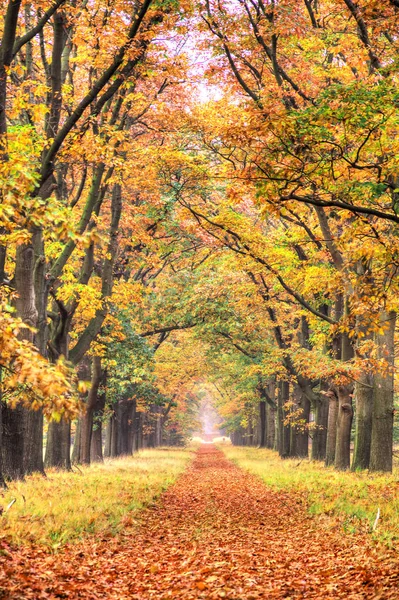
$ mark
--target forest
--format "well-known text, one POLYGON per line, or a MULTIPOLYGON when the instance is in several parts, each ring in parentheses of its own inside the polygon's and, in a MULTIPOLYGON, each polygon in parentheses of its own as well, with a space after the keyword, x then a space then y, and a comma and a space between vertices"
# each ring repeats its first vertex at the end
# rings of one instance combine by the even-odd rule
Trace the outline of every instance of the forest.
MULTIPOLYGON (((285 481, 285 469, 311 495, 315 506, 327 504, 335 484, 354 497, 371 498, 353 529, 384 529, 391 546, 399 535, 399 523, 388 513, 379 521, 384 501, 394 501, 396 445, 399 441, 397 353, 399 290, 399 0, 0 0, 0 486, 6 499, 0 518, 13 518, 14 540, 0 535, 0 556, 26 540, 16 511, 26 509, 25 494, 57 496, 83 472, 87 486, 101 472, 105 514, 134 531, 135 521, 124 512, 132 484, 144 492, 134 510, 144 509, 178 478, 187 486, 159 510, 175 531, 179 501, 191 507, 193 496, 219 498, 218 510, 234 510, 210 475, 220 462, 220 481, 237 493, 237 503, 262 502, 242 491, 248 485, 272 512, 283 488, 280 509, 300 540, 308 534, 296 505, 310 501, 285 481), (193 437, 219 438, 220 446, 191 446, 193 437), (145 470, 152 483, 129 480, 131 469, 145 470), (259 484, 259 465, 263 460, 273 476, 259 484), (122 496, 118 509, 111 488, 118 480, 122 496)), ((287 573, 275 587, 247 590, 248 579, 232 587, 213 588, 215 574, 197 577, 190 589, 163 580, 159 588, 127 588, 65 591, 34 586, 21 592, 22 579, 0 598, 286 598, 397 598, 390 564, 364 579, 354 577, 352 587, 318 588, 316 583, 286 583, 287 573)), ((61 545, 80 534, 72 521, 69 533, 34 533, 30 543, 61 545)), ((155 515, 148 520, 160 545, 163 538, 155 515)), ((370 570, 375 567, 375 543, 367 539, 370 570)), ((91 533, 99 536, 95 510, 90 521, 91 533)), ((309 537, 309 556, 323 553, 309 537)), ((155 577, 162 568, 152 565, 144 572, 155 577)), ((80 554, 68 558, 73 573, 80 554)), ((78 507, 77 495, 65 513, 78 507)), ((344 565, 349 561, 345 545, 341 559, 344 565)), ((360 566, 362 542, 356 542, 360 566)), ((172 549, 186 542, 171 540, 172 549)))

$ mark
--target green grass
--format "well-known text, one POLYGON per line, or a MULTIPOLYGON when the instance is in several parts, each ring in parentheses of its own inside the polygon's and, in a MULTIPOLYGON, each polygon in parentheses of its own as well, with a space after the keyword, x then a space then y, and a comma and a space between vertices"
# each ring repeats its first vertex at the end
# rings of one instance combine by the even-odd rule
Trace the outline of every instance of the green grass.
POLYGON ((377 541, 393 547, 399 538, 399 469, 395 468, 393 475, 344 472, 337 471, 320 463, 297 459, 281 460, 276 452, 264 449, 236 447, 227 445, 219 445, 228 458, 246 470, 262 478, 265 483, 273 489, 298 492, 301 496, 310 513, 324 520, 327 526, 334 527, 338 524, 346 533, 367 532, 377 541), (374 532, 373 528, 378 509, 380 509, 380 517, 374 532))
POLYGON ((134 525, 141 510, 156 499, 177 477, 185 468, 193 455, 194 448, 178 449, 162 448, 142 451, 134 456, 111 460, 85 467, 80 467, 80 471, 71 473, 49 470, 46 478, 39 475, 32 475, 23 482, 11 482, 6 492, 0 492, 0 505, 3 509, 0 519, 0 539, 17 545, 30 543, 44 545, 56 549, 68 542, 81 539, 94 534, 100 538, 115 535, 124 528, 134 525), (7 510, 14 498, 16 502, 7 510))

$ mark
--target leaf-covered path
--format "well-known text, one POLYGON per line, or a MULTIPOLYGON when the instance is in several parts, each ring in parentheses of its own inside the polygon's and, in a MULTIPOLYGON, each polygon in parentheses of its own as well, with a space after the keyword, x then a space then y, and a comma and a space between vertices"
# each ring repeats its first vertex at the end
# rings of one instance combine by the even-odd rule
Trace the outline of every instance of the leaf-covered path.
POLYGON ((258 479, 226 460, 223 454, 213 446, 203 445, 189 468, 165 494, 160 503, 149 508, 143 513, 140 525, 128 523, 124 535, 112 539, 91 541, 71 546, 59 553, 51 555, 42 550, 24 550, 1 559, 5 570, 0 579, 0 598, 27 599, 25 598, 140 599, 194 598, 244 600, 263 598, 309 598, 382 599, 399 597, 399 569, 393 553, 382 558, 372 546, 366 536, 344 536, 341 531, 308 516, 299 496, 270 490, 258 479))

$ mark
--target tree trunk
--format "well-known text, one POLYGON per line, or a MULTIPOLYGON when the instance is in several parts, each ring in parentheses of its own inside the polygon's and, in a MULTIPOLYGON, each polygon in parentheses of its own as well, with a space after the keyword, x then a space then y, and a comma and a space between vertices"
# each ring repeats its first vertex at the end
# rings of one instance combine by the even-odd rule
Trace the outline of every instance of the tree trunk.
POLYGON ((80 464, 81 462, 81 418, 78 418, 76 425, 74 440, 73 444, 72 457, 72 464, 80 464))
POLYGON ((98 422, 92 432, 90 452, 90 458, 91 462, 103 462, 102 434, 102 429, 101 422, 98 422))
POLYGON ((97 402, 98 390, 100 385, 102 373, 101 368, 101 358, 98 356, 93 357, 92 365, 91 386, 87 398, 86 411, 81 420, 81 462, 84 464, 90 464, 90 452, 93 423, 94 409, 97 402))
POLYGON ((141 411, 138 414, 138 418, 137 439, 137 449, 139 450, 143 448, 143 425, 144 415, 141 411))
MULTIPOLYGON (((23 478, 26 471, 25 458, 27 457, 25 450, 27 443, 26 434, 29 421, 28 410, 21 406, 11 409, 5 405, 3 411, 3 467, 5 477, 9 479, 18 479, 23 478)), ((34 275, 35 259, 34 250, 32 244, 21 244, 16 251, 16 262, 14 279, 17 295, 15 304, 18 316, 30 327, 35 327, 37 323, 37 311, 35 303, 34 275)), ((33 343, 33 331, 27 328, 21 330, 20 338, 33 343)), ((33 441, 37 441, 30 426, 30 438, 28 446, 31 450, 33 441)))
POLYGON ((125 398, 121 397, 118 401, 116 409, 116 421, 118 433, 117 446, 117 456, 124 456, 128 454, 129 440, 129 420, 128 416, 129 412, 129 401, 125 398))
POLYGON ((285 406, 289 399, 289 383, 286 381, 281 381, 279 385, 278 402, 278 448, 279 454, 282 458, 286 458, 290 456, 290 428, 289 424, 285 424, 287 413, 285 406))
POLYGON ((108 458, 111 457, 111 452, 112 430, 112 425, 113 415, 111 415, 106 424, 105 431, 105 436, 104 453, 104 457, 108 458))
POLYGON ((313 434, 312 445, 312 452, 311 454, 312 460, 324 460, 326 455, 327 432, 328 420, 328 414, 329 406, 327 401, 321 396, 314 407, 315 423, 316 427, 313 434))
MULTIPOLYGON (((5 488, 6 486, 3 474, 2 447, 3 449, 2 436, 2 421, 3 403, 1 399, 1 387, 0 389, 0 488, 5 488)), ((0 368, 0 386, 1 384, 1 366, 0 368)))
MULTIPOLYGON (((42 356, 47 357, 48 326, 47 325, 47 308, 49 287, 45 277, 46 267, 44 252, 44 248, 43 233, 39 228, 35 228, 32 235, 32 242, 34 253, 34 283, 35 303, 37 314, 36 331, 34 335, 34 343, 42 356)), ((26 438, 24 448, 24 457, 25 473, 29 474, 35 472, 44 473, 43 444, 43 428, 44 422, 42 410, 34 411, 27 410, 25 415, 26 423, 26 438)))
POLYGON ((97 395, 97 402, 94 408, 94 424, 91 442, 91 462, 103 462, 103 450, 102 441, 103 421, 103 417, 105 406, 106 398, 107 373, 105 369, 102 373, 101 388, 100 392, 97 395))
POLYGON ((276 439, 276 409, 269 405, 266 406, 267 415, 267 419, 266 442, 266 447, 271 449, 275 449, 276 439))
POLYGON ((70 456, 71 438, 71 427, 70 422, 62 419, 58 422, 52 421, 49 424, 45 457, 45 467, 52 467, 60 469, 71 470, 71 460, 70 456))
POLYGON ((284 419, 283 405, 282 396, 281 390, 282 382, 280 382, 278 387, 277 400, 277 406, 276 429, 276 449, 281 457, 284 451, 284 427, 283 423, 284 419))
POLYGON ((337 386, 336 391, 338 398, 337 434, 336 437, 335 468, 339 470, 345 470, 349 468, 350 464, 350 445, 351 429, 353 417, 352 399, 351 395, 353 391, 353 386, 346 386, 337 386))
POLYGON ((44 474, 43 447, 43 415, 42 410, 33 411, 24 409, 25 428, 24 455, 23 459, 24 465, 24 474, 30 474, 36 472, 44 474))
POLYGON ((106 429, 104 457, 114 458, 119 455, 117 454, 118 446, 118 432, 116 415, 114 411, 109 420, 106 429))
POLYGON ((248 422, 246 434, 247 438, 247 445, 249 446, 253 446, 254 444, 253 440, 254 436, 254 431, 253 424, 251 418, 249 418, 249 422, 248 422))
POLYGON ((356 416, 355 421, 355 435, 354 454, 352 464, 353 471, 369 468, 370 460, 372 425, 373 403, 374 386, 373 385, 373 374, 361 373, 355 385, 356 416))
POLYGON ((310 414, 310 403, 299 387, 300 386, 295 386, 294 393, 295 406, 294 410, 298 411, 298 419, 300 422, 291 424, 290 456, 295 457, 308 457, 308 452, 309 438, 307 425, 308 425, 310 414))
POLYGON ((136 406, 136 400, 129 400, 128 413, 128 438, 127 451, 128 455, 132 455, 135 450, 134 446, 135 440, 135 428, 136 406))
POLYGON ((387 364, 387 369, 382 373, 376 373, 374 381, 374 396, 372 420, 371 452, 370 459, 370 471, 392 472, 393 426, 393 405, 394 383, 394 339, 396 320, 396 313, 393 311, 383 311, 380 317, 380 324, 384 331, 377 334, 376 339, 378 346, 378 357, 385 360, 387 364))
POLYGON ((3 427, 2 436, 2 456, 3 474, 6 480, 10 480, 23 479, 25 474, 23 461, 24 455, 25 425, 26 424, 25 415, 26 410, 22 406, 18 406, 13 410, 3 404, 2 417, 2 423, 3 427))
POLYGON ((260 401, 259 404, 259 447, 264 449, 267 445, 266 442, 267 420, 266 401, 260 401))
POLYGON ((326 454, 326 458, 325 462, 326 466, 334 465, 335 459, 336 446, 337 432, 338 404, 338 398, 333 390, 329 390, 327 396, 329 400, 328 423, 327 431, 326 454))
POLYGON ((162 445, 162 407, 157 407, 157 411, 155 425, 155 447, 161 447, 162 445))

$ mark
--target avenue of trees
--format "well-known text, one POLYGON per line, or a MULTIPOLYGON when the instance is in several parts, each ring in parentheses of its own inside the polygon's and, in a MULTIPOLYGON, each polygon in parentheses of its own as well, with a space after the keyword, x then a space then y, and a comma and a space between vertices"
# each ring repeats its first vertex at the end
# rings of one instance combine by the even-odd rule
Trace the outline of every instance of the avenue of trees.
POLYGON ((144 446, 182 443, 197 428, 202 399, 212 397, 233 443, 276 448, 282 457, 307 456, 342 469, 392 471, 399 280, 399 3, 395 0, 141 0, 30 0, 2 0, 0 32, 0 386, 0 483, 51 467, 70 469, 72 464, 128 454, 144 446))

